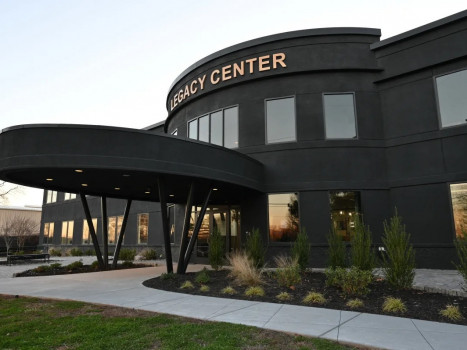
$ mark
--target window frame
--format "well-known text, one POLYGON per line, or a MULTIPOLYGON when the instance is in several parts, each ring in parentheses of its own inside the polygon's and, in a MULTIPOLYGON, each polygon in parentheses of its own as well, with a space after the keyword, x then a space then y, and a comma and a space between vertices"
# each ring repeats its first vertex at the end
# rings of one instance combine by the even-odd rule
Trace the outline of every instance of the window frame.
POLYGON ((439 96, 438 87, 436 80, 441 77, 448 75, 454 74, 463 71, 467 71, 467 67, 463 67, 458 69, 438 74, 433 76, 433 86, 435 95, 436 105, 436 109, 438 122, 439 130, 441 130, 465 126, 467 126, 467 116, 466 114, 466 118, 463 123, 454 125, 444 126, 443 126, 441 113, 439 96))
MULTIPOLYGON (((298 131, 297 110, 296 95, 290 95, 288 96, 276 97, 272 98, 268 98, 264 99, 264 105, 263 103, 264 113, 264 122, 265 140, 265 144, 267 145, 282 144, 298 142, 298 137, 297 129, 298 131), (276 100, 289 99, 289 98, 293 98, 294 104, 294 140, 279 142, 269 142, 268 139, 268 135, 267 131, 268 125, 267 119, 268 121, 267 110, 267 102, 270 101, 276 100)), ((291 192, 286 192, 289 193, 291 192)))
POLYGON ((61 241, 61 245, 65 245, 68 246, 73 244, 74 232, 74 226, 75 220, 66 220, 62 221, 61 241), (66 224, 66 233, 65 240, 66 238, 66 243, 63 243, 64 236, 63 235, 63 229, 66 224), (71 236, 70 235, 70 223, 72 223, 72 227, 71 236))
POLYGON ((55 231, 55 222, 51 221, 53 222, 44 222, 43 225, 43 243, 44 245, 48 245, 53 244, 53 240, 55 231), (50 228, 52 225, 52 236, 50 236, 50 228), (44 242, 44 239, 47 237, 47 242, 44 242), (45 234, 46 230, 46 226, 47 228, 47 236, 45 234))
MULTIPOLYGON (((356 201, 356 204, 358 211, 356 211, 357 215, 363 220, 364 211, 363 209, 362 198, 362 194, 363 190, 355 189, 331 189, 327 191, 328 193, 328 204, 330 220, 330 229, 332 229, 333 221, 332 217, 331 196, 332 193, 346 192, 350 192, 357 193, 358 197, 356 201)), ((351 240, 347 241, 343 239, 342 242, 346 243, 350 243, 351 240)))
POLYGON ((272 241, 270 237, 270 226, 269 199, 269 195, 292 194, 292 193, 296 195, 297 196, 298 206, 299 224, 299 228, 298 233, 300 233, 302 228, 302 223, 301 219, 302 215, 301 211, 300 192, 298 191, 294 192, 287 191, 283 192, 270 192, 266 193, 267 205, 267 243, 268 245, 279 246, 291 246, 296 242, 294 241, 287 242, 277 241, 272 241))
POLYGON ((331 140, 359 140, 358 119, 356 101, 356 95, 355 91, 350 91, 348 92, 323 92, 322 95, 322 104, 323 122, 324 134, 324 138, 326 141, 331 140), (325 102, 324 100, 326 95, 352 95, 353 100, 354 120, 355 133, 355 137, 349 138, 341 138, 343 137, 335 138, 329 138, 327 135, 326 119, 325 106, 325 102))

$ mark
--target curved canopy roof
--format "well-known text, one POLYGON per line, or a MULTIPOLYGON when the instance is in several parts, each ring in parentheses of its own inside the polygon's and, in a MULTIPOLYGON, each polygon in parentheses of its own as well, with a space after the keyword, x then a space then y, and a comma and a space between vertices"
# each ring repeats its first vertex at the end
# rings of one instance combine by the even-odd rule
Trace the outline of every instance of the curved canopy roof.
POLYGON ((162 177, 166 185, 167 201, 173 203, 184 203, 191 183, 196 181, 199 194, 195 191, 195 203, 201 201, 205 194, 202 190, 211 186, 216 189, 211 197, 211 202, 225 203, 240 200, 245 191, 263 191, 263 164, 236 151, 204 143, 136 129, 81 125, 24 125, 4 129, 0 136, 0 178, 6 181, 28 186, 60 191, 138 200, 159 201, 157 179, 162 177))

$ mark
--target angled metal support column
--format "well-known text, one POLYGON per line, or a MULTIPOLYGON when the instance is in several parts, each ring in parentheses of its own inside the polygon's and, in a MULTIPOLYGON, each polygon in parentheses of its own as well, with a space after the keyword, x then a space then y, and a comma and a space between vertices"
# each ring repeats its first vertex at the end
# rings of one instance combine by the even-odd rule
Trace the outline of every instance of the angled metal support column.
POLYGON ((198 217, 191 237, 189 242, 187 251, 185 255, 184 262, 184 269, 183 273, 185 273, 190 260, 194 245, 198 237, 199 232, 207 209, 209 200, 212 193, 212 187, 210 187, 207 194, 204 202, 198 217))
POLYGON ((167 273, 173 273, 173 266, 171 249, 170 242, 170 230, 168 217, 166 197, 165 182, 163 178, 159 176, 158 181, 159 200, 161 209, 162 223, 163 231, 163 235, 165 250, 166 261, 167 273))
POLYGON ((181 239, 179 256, 177 268, 177 274, 183 274, 186 269, 184 267, 184 260, 187 247, 188 239, 188 233, 190 225, 190 220, 193 202, 195 184, 196 183, 192 182, 190 188, 187 200, 185 211, 184 222, 181 239))
POLYGON ((116 268, 119 254, 123 240, 127 223, 131 205, 132 201, 133 200, 129 199, 128 198, 124 213, 123 219, 116 246, 115 251, 113 256, 112 267, 114 269, 116 268))
POLYGON ((99 266, 102 270, 104 268, 104 264, 99 246, 98 240, 93 223, 86 197, 83 193, 80 193, 80 196, 87 222, 90 235, 92 240, 96 255, 99 266))
POLYGON ((103 255, 104 265, 107 270, 108 266, 108 227, 107 206, 107 201, 105 196, 101 196, 101 209, 102 221, 103 243, 103 255))

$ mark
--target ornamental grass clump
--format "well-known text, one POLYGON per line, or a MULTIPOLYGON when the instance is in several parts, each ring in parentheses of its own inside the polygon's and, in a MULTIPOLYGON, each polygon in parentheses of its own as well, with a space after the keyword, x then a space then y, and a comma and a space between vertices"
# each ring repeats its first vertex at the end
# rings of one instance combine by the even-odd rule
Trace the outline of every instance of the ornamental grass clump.
POLYGON ((355 233, 352 239, 351 244, 351 260, 352 266, 354 266, 361 270, 372 270, 375 265, 375 255, 372 249, 372 243, 371 232, 368 226, 365 225, 362 219, 357 215, 355 219, 355 233))
POLYGON ((467 289, 467 231, 464 230, 464 228, 461 228, 462 233, 457 238, 454 242, 455 247, 459 263, 454 263, 454 264, 458 271, 464 279, 464 289, 467 289))
POLYGON ((72 248, 69 253, 71 257, 72 256, 82 256, 83 254, 83 252, 78 248, 72 248))
POLYGON ((265 294, 265 292, 263 288, 259 286, 251 286, 253 287, 248 287, 245 292, 245 296, 250 297, 263 297, 265 294))
POLYGON ((208 292, 210 289, 210 287, 206 285, 201 285, 199 289, 201 293, 202 292, 208 292))
POLYGON ((373 276, 371 271, 366 270, 362 270, 354 266, 349 269, 345 269, 339 267, 335 269, 325 269, 326 279, 326 286, 333 286, 341 289, 343 293, 347 296, 358 295, 363 295, 367 294, 369 290, 368 287, 373 280, 373 276))
POLYGON ((385 220, 384 225, 384 233, 382 239, 385 249, 385 253, 383 256, 383 272, 388 283, 399 289, 404 289, 411 288, 412 286, 415 274, 415 253, 411 244, 410 243, 410 235, 405 232, 405 225, 402 224, 402 218, 398 214, 396 208, 394 216, 390 220, 389 225, 385 220))
POLYGON ((275 271, 275 278, 280 286, 289 288, 301 283, 300 267, 297 260, 286 256, 281 255, 274 258, 277 267, 275 271))
POLYGON ((233 287, 229 286, 226 287, 221 290, 221 294, 233 295, 237 293, 237 292, 233 287))
POLYGON ((463 319, 464 318, 458 306, 451 305, 447 305, 446 308, 440 311, 440 315, 452 321, 459 321, 463 319))
POLYGON ((388 297, 384 300, 383 307, 382 306, 383 311, 393 313, 405 313, 407 310, 406 306, 400 298, 388 297))
POLYGON ((335 269, 339 267, 346 268, 346 248, 345 243, 340 235, 338 235, 334 226, 332 228, 327 237, 329 247, 328 252, 328 265, 331 269, 335 269))
POLYGON ((260 268, 264 266, 266 250, 263 243, 260 233, 259 229, 253 228, 251 233, 247 235, 245 247, 247 255, 253 262, 256 268, 260 268))
POLYGON ((48 254, 49 252, 50 256, 55 256, 59 257, 62 256, 62 253, 60 249, 51 248, 50 250, 49 248, 48 254))
POLYGON ((347 302, 346 305, 348 307, 352 309, 360 308, 364 306, 364 304, 362 300, 357 298, 356 299, 352 299, 347 302))
POLYGON ((276 296, 277 299, 281 301, 287 301, 292 299, 292 297, 289 293, 285 292, 282 292, 277 295, 276 296))
POLYGON ((119 257, 118 258, 119 260, 128 261, 132 261, 134 260, 136 255, 136 249, 122 248, 119 253, 119 257))
POLYGON ((207 269, 205 267, 203 270, 197 273, 195 278, 195 282, 201 284, 205 284, 210 282, 210 277, 207 269))
POLYGON ((250 259, 244 251, 239 251, 231 254, 228 259, 231 266, 231 271, 229 276, 233 278, 236 284, 246 286, 254 286, 262 284, 263 282, 262 274, 263 272, 255 266, 254 262, 250 259))
POLYGON ((185 281, 180 287, 180 289, 193 289, 194 287, 194 286, 191 281, 185 281))
POLYGON ((322 304, 326 303, 326 299, 325 298, 321 293, 313 292, 309 292, 305 297, 303 300, 303 303, 310 304, 322 304))
POLYGON ((149 248, 144 248, 139 254, 142 260, 156 260, 157 258, 157 253, 155 249, 149 248))
POLYGON ((222 236, 220 231, 216 226, 208 239, 209 247, 209 262, 212 268, 217 271, 221 269, 224 264, 224 249, 225 237, 222 236))
POLYGON ((307 268, 310 254, 311 246, 308 236, 303 228, 297 236, 295 241, 292 246, 291 251, 291 255, 293 259, 297 261, 299 267, 303 272, 307 268))
POLYGON ((82 261, 76 261, 70 264, 64 267, 68 270, 74 271, 78 270, 84 266, 82 261))

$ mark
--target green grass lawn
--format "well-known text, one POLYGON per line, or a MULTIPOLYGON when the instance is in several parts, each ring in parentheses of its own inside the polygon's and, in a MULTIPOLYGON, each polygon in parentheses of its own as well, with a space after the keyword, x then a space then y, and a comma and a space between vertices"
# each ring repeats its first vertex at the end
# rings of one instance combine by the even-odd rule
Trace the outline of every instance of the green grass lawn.
POLYGON ((302 337, 250 327, 225 323, 208 322, 136 310, 68 301, 61 301, 0 295, 0 349, 57 349, 61 350, 76 349, 184 349, 318 349, 333 350, 350 348, 325 340, 302 337))

